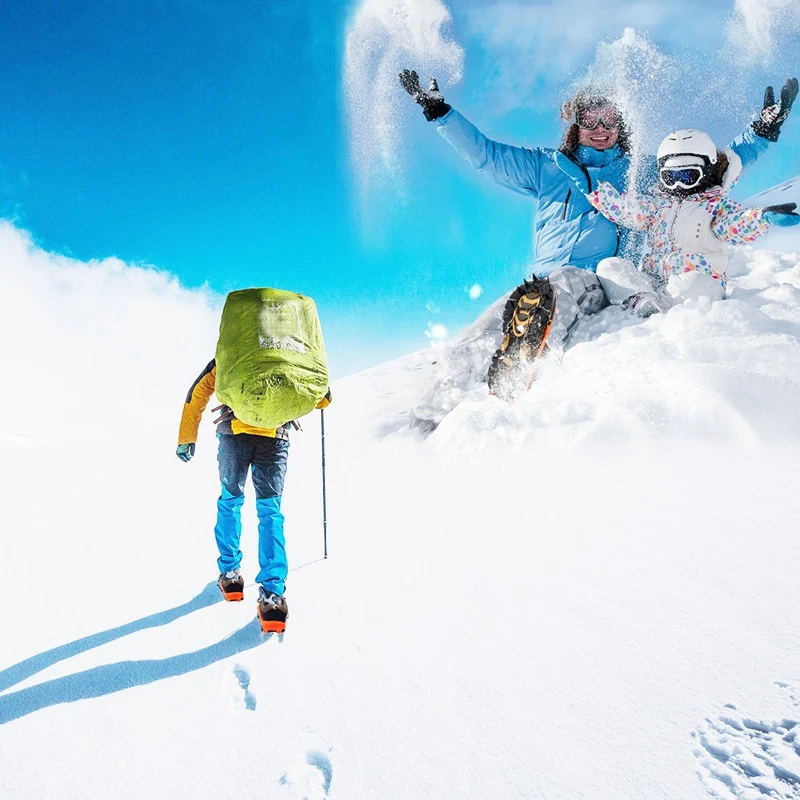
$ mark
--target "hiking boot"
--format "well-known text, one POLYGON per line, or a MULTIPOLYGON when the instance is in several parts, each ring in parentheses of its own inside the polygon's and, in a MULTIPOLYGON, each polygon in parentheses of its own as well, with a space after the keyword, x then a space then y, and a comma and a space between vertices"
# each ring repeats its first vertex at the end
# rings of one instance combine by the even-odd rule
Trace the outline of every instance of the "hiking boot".
POLYGON ((530 388, 534 378, 534 362, 544 351, 556 310, 556 292, 547 278, 527 280, 513 292, 506 304, 503 314, 503 341, 493 357, 487 376, 490 393, 509 403, 520 394, 530 388))
POLYGON ((664 308, 654 293, 644 292, 633 295, 622 303, 623 307, 629 309, 640 318, 645 319, 655 314, 664 312, 664 308))
POLYGON ((288 616, 288 606, 285 597, 265 589, 260 585, 257 612, 263 633, 283 633, 286 628, 286 620, 288 616))
POLYGON ((238 568, 220 575, 218 579, 217 583, 226 601, 242 601, 244 598, 244 581, 238 568))

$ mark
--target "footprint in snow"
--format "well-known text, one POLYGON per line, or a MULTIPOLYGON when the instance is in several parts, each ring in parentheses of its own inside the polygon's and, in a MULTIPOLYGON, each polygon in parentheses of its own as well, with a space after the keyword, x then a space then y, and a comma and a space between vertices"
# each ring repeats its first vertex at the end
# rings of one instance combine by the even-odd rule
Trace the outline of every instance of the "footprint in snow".
MULTIPOLYGON (((795 717, 772 721, 763 721, 744 716, 732 705, 727 705, 723 713, 706 719, 706 723, 693 733, 694 753, 698 760, 698 775, 709 795, 718 800, 800 800, 800 722, 795 717)), ((786 691, 796 707, 800 702, 786 684, 777 684, 786 691)))
POLYGON ((283 797, 292 800, 325 800, 328 795, 332 780, 332 767, 329 757, 320 750, 311 750, 306 755, 305 762, 300 762, 290 767, 281 778, 279 782, 284 791, 283 797))
POLYGON ((238 663, 231 668, 225 671, 222 677, 222 684, 223 694, 228 697, 232 709, 256 711, 256 697, 250 688, 250 674, 246 667, 238 663))

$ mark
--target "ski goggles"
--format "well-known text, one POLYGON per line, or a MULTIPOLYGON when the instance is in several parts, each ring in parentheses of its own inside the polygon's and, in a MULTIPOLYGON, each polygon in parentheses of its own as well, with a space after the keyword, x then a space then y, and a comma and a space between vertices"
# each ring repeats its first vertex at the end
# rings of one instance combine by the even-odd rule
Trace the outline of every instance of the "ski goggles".
POLYGON ((703 171, 700 167, 692 166, 687 167, 673 168, 661 168, 659 172, 662 183, 669 188, 680 187, 686 189, 696 188, 701 182, 703 178, 703 171))
POLYGON ((619 128, 620 124, 620 120, 616 110, 607 106, 606 107, 592 108, 579 110, 576 116, 576 121, 579 127, 588 130, 595 130, 602 123, 603 127, 608 130, 615 130, 619 128))

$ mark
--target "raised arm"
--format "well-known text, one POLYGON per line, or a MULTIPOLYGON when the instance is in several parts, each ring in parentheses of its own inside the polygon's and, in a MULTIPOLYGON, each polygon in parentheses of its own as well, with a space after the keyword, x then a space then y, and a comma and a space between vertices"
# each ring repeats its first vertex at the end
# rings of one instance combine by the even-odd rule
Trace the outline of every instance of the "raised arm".
POLYGON ((796 77, 787 80, 782 88, 779 100, 776 102, 772 86, 768 86, 765 92, 763 107, 758 118, 747 127, 743 133, 730 144, 731 149, 741 158, 744 167, 755 162, 759 155, 766 151, 771 143, 777 142, 784 122, 789 115, 793 104, 798 94, 798 81, 796 77))
POLYGON ((445 102, 434 79, 431 79, 429 90, 422 90, 417 73, 406 69, 400 75, 400 81, 404 88, 421 107, 427 120, 435 123, 440 134, 469 162, 471 166, 502 186, 527 195, 538 197, 540 189, 540 169, 543 156, 541 150, 508 145, 489 139, 462 115, 445 102))
POLYGON ((497 183, 518 192, 538 197, 540 189, 540 163, 542 156, 540 149, 530 149, 501 143, 490 139, 483 134, 458 111, 452 109, 446 116, 436 121, 439 133, 476 169, 497 183))

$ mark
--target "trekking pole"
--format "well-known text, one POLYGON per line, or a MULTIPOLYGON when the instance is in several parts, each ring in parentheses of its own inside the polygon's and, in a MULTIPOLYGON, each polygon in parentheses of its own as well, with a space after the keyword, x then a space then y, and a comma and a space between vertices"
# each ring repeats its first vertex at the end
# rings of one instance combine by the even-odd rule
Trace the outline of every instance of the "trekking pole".
POLYGON ((322 492, 323 514, 324 557, 326 560, 328 556, 327 549, 327 513, 326 490, 326 467, 325 444, 325 434, 324 409, 320 409, 321 413, 321 446, 322 468, 322 492))

